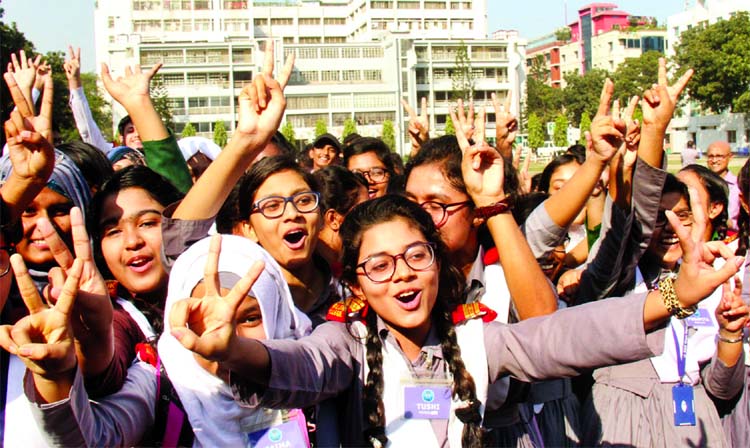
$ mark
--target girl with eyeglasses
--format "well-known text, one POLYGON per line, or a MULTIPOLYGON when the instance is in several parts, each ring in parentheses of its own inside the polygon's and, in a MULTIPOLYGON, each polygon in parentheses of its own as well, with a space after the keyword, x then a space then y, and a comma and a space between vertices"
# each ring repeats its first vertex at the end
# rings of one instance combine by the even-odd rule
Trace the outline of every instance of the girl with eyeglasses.
POLYGON ((396 175, 390 149, 381 139, 369 137, 361 137, 356 139, 344 148, 344 166, 351 171, 363 175, 368 182, 368 194, 370 199, 384 196, 388 192, 394 193, 402 190, 402 179, 396 175))

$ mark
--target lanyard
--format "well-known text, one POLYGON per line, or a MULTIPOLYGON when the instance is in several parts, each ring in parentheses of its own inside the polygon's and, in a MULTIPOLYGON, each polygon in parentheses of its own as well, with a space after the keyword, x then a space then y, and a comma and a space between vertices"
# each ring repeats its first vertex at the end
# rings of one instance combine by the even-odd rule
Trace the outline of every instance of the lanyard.
POLYGON ((676 333, 674 327, 674 325, 670 325, 675 345, 676 352, 678 373, 680 380, 680 382, 684 382, 686 361, 687 352, 688 330, 688 326, 683 322, 684 332, 684 337, 682 346, 681 350, 676 333))

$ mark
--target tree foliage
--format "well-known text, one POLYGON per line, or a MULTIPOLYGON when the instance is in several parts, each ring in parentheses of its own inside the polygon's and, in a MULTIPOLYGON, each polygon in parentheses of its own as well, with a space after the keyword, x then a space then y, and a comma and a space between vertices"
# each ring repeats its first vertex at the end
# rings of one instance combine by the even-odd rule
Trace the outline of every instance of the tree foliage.
POLYGON ((384 120, 382 127, 381 135, 381 139, 393 152, 396 147, 395 130, 394 123, 390 120, 384 120))
POLYGON ((704 108, 719 112, 729 109, 735 112, 750 112, 750 15, 746 12, 738 12, 732 17, 704 27, 694 27, 681 34, 680 41, 675 47, 675 61, 680 68, 679 73, 683 72, 689 68, 693 68, 695 72, 687 88, 691 98, 698 101, 704 108))
POLYGON ((543 124, 539 117, 534 113, 530 113, 528 120, 527 127, 528 139, 528 143, 531 148, 536 149, 544 145, 545 139, 543 124))
POLYGON ((584 111, 581 116, 579 127, 580 131, 580 137, 578 143, 585 146, 586 144, 585 132, 590 131, 591 123, 591 119, 588 112, 584 111))
MULTIPOLYGON (((622 105, 626 105, 629 99, 633 96, 637 96, 642 97, 644 91, 650 88, 654 82, 658 77, 658 59, 664 55, 657 51, 649 51, 636 58, 628 58, 621 64, 617 68, 613 74, 612 78, 615 84, 615 94, 622 105)), ((599 88, 601 91, 601 84, 599 88)))
POLYGON ((160 116, 165 126, 169 129, 174 130, 173 114, 169 105, 167 89, 164 87, 162 79, 163 78, 153 79, 150 89, 150 95, 155 109, 160 116))
POLYGON ((526 107, 528 113, 535 113, 543 122, 552 121, 563 109, 563 90, 552 87, 532 77, 528 77, 526 93, 527 95, 526 107))
POLYGON ((228 138, 226 127, 223 121, 220 120, 215 122, 214 127, 213 140, 219 147, 223 148, 226 146, 228 138))
POLYGON ((189 137, 194 136, 196 135, 196 131, 192 124, 188 122, 185 126, 181 134, 181 137, 189 137))
POLYGON ((315 122, 314 132, 315 138, 316 138, 324 134, 328 133, 327 122, 322 117, 315 122))
POLYGON ((341 141, 342 141, 349 135, 357 133, 356 122, 351 118, 347 118, 344 123, 344 125, 341 137, 341 141))
POLYGON ((568 125, 569 123, 567 117, 561 113, 556 118, 554 122, 555 123, 555 127, 553 135, 553 141, 555 146, 566 147, 568 146, 567 131, 568 125))
POLYGON ((292 146, 296 147, 296 141, 295 132, 292 124, 290 121, 286 121, 282 127, 280 131, 286 139, 292 146))
POLYGON ((450 115, 448 115, 450 114, 446 115, 446 122, 444 128, 444 135, 455 135, 455 128, 454 124, 450 115))
POLYGON ((468 101, 473 98, 475 84, 475 80, 468 51, 468 46, 462 41, 457 49, 453 68, 450 71, 452 83, 452 96, 454 100, 461 99, 468 101))
POLYGON ((563 98, 567 116, 570 122, 577 123, 581 121, 581 116, 584 111, 588 112, 590 116, 595 116, 603 84, 609 73, 600 69, 594 69, 587 72, 583 75, 572 73, 568 74, 565 78, 567 85, 563 91, 563 98))
POLYGON ((572 35, 571 31, 569 27, 561 27, 554 32, 555 38, 560 41, 564 41, 566 42, 571 39, 572 35))

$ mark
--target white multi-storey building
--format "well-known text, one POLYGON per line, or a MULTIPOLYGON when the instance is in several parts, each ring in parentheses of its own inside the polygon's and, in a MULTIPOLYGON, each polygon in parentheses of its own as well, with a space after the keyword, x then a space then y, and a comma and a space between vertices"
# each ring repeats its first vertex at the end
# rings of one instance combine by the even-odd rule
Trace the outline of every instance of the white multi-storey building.
MULTIPOLYGON (((680 117, 674 117, 668 130, 669 144, 673 150, 679 152, 686 147, 687 141, 692 140, 701 151, 705 152, 709 144, 717 140, 723 140, 728 142, 734 151, 746 149, 750 140, 750 128, 747 124, 745 114, 724 113, 713 115, 705 115, 701 113, 700 109, 689 103, 680 117)), ((750 2, 746 0, 696 0, 692 6, 679 13, 669 16, 667 20, 667 56, 674 57, 674 48, 679 43, 681 34, 689 29, 714 23, 720 20, 725 20, 740 11, 750 11, 750 2)))
POLYGON ((502 98, 513 90, 517 109, 522 79, 518 74, 524 58, 524 45, 513 33, 502 39, 487 39, 486 0, 290 0, 264 1, 240 0, 98 0, 96 11, 97 62, 108 62, 113 71, 122 73, 127 64, 139 63, 146 67, 163 61, 159 79, 167 89, 178 132, 189 122, 201 133, 210 134, 215 122, 224 121, 227 129, 233 130, 236 119, 235 103, 242 88, 261 68, 266 41, 275 40, 277 66, 281 66, 286 55, 293 52, 296 57, 295 70, 285 92, 288 104, 285 119, 293 124, 298 140, 312 140, 315 121, 323 119, 332 133, 339 135, 347 118, 354 118, 360 135, 379 136, 384 120, 392 120, 398 132, 397 151, 409 146, 405 131, 408 120, 400 105, 401 97, 415 105, 421 96, 429 98, 432 128, 439 132, 445 120, 452 85, 450 75, 458 48, 466 44, 475 78, 475 99, 488 99, 493 91, 502 98))

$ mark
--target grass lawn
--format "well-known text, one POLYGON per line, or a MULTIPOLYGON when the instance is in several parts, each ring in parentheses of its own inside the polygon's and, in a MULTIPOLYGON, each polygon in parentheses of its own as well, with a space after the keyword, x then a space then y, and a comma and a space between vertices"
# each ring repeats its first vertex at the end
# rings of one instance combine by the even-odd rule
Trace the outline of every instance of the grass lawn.
MULTIPOLYGON (((732 173, 737 174, 743 164, 747 161, 748 157, 735 155, 730 161, 729 168, 732 173)), ((680 154, 673 154, 668 156, 668 171, 675 174, 681 167, 680 154)), ((542 172, 544 168, 549 161, 543 161, 536 162, 532 161, 530 165, 529 172, 533 174, 542 172)), ((698 163, 705 166, 706 164, 706 159, 705 154, 702 158, 698 160, 698 163)))

